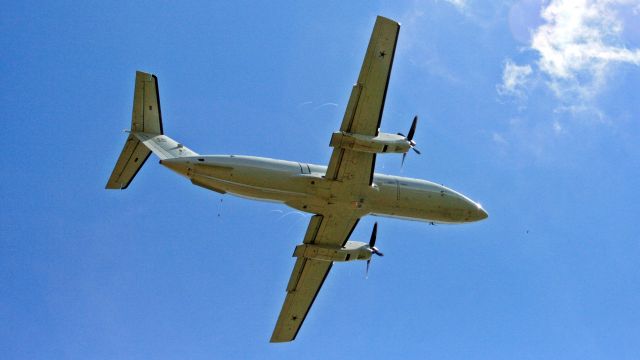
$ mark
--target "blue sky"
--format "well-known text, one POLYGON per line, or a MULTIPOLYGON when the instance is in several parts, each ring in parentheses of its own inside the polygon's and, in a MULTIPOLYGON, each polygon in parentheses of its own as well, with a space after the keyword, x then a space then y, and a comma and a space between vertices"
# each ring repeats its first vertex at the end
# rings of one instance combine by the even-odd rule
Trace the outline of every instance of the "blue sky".
POLYGON ((636 359, 640 357, 640 249, 638 217, 640 210, 640 4, 639 0, 507 1, 442 0, 405 2, 331 1, 318 3, 254 2, 16 2, 4 4, 0 19, 0 123, 6 147, 2 158, 0 242, 0 351, 4 358, 180 359, 185 358, 365 358, 526 359, 636 359), (135 70, 158 74, 165 132, 200 153, 255 155, 321 164, 329 162, 329 136, 339 125, 377 14, 399 20, 402 25, 382 126, 385 132, 406 132, 415 113, 422 119, 415 137, 423 156, 409 155, 403 169, 397 155, 379 156, 376 171, 432 180, 455 189, 484 204, 491 218, 476 224, 445 226, 372 217, 363 218, 351 239, 367 241, 374 220, 379 222, 378 244, 387 256, 374 259, 368 280, 364 280, 364 264, 336 264, 295 343, 268 344, 293 264, 292 249, 301 242, 309 218, 280 205, 221 196, 196 187, 150 160, 125 192, 103 189, 124 141, 130 121, 135 70))

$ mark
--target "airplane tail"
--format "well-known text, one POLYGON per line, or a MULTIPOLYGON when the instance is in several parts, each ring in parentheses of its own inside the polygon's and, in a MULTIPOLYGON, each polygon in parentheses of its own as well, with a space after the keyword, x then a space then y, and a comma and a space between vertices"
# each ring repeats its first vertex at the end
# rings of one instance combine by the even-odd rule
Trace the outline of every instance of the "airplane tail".
POLYGON ((172 139, 164 135, 162 121, 157 79, 155 75, 137 71, 136 75, 131 128, 127 139, 106 186, 106 189, 126 189, 152 152, 162 160, 172 158, 199 155, 172 139))

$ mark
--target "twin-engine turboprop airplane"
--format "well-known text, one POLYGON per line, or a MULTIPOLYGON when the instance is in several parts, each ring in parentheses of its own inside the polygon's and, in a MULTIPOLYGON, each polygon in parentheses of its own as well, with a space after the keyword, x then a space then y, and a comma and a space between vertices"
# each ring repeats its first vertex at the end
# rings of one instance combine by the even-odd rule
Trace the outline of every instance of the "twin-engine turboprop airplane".
POLYGON ((223 194, 228 193, 253 199, 281 202, 295 209, 314 214, 311 218, 302 244, 295 248, 293 256, 297 258, 287 288, 287 295, 271 338, 271 342, 284 342, 294 340, 333 263, 361 260, 369 262, 373 254, 383 256, 375 246, 377 227, 376 223, 369 244, 348 240, 361 216, 374 215, 444 223, 464 223, 485 219, 487 214, 478 203, 455 191, 428 181, 374 173, 376 154, 381 153, 402 153, 404 157, 409 149, 415 149, 413 138, 417 122, 415 117, 408 135, 380 133, 379 128, 400 25, 392 20, 378 16, 357 82, 353 88, 340 129, 332 135, 330 144, 334 149, 327 167, 304 163, 249 156, 223 155, 200 155, 163 134, 157 80, 156 76, 140 72, 136 74, 131 130, 106 187, 108 189, 126 189, 152 152, 160 158, 160 163, 188 179, 194 184, 223 194))

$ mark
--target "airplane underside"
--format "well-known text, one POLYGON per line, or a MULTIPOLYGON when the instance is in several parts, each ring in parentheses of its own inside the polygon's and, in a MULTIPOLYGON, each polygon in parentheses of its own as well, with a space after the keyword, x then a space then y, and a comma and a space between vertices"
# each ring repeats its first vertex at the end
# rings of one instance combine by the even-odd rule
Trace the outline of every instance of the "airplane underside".
POLYGON ((376 157, 389 153, 402 154, 402 162, 410 150, 420 155, 414 137, 418 120, 415 116, 407 135, 381 132, 380 127, 400 26, 396 21, 379 16, 376 21, 356 84, 352 88, 348 103, 339 130, 331 134, 330 145, 333 149, 327 166, 248 156, 222 155, 202 156, 164 134, 157 77, 143 72, 136 72, 131 127, 127 139, 106 186, 107 189, 126 189, 153 151, 161 164, 187 178, 195 185, 223 194, 227 193, 251 199, 283 203, 295 209, 312 214, 301 244, 296 247, 293 255, 296 259, 286 290, 287 294, 271 337, 271 342, 287 342, 295 339, 334 262, 366 261, 368 267, 373 255, 384 256, 376 246, 377 226, 375 222, 369 243, 351 241, 350 237, 362 216, 374 215, 422 221, 448 223, 463 223, 477 221, 487 218, 487 214, 480 205, 462 194, 441 185, 422 180, 375 173, 376 157))

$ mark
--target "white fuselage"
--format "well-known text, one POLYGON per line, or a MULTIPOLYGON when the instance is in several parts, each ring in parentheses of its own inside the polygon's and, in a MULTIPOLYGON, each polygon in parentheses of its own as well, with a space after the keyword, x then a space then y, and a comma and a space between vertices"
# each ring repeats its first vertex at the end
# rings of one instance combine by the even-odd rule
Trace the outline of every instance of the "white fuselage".
POLYGON ((317 165, 258 157, 230 155, 184 157, 162 160, 161 164, 188 178, 196 185, 215 191, 258 200, 280 202, 301 211, 317 214, 323 214, 332 206, 363 216, 367 214, 443 223, 460 223, 476 221, 486 218, 487 214, 480 205, 461 194, 438 184, 423 180, 380 174, 374 174, 372 186, 356 186, 338 181, 324 179, 326 167, 317 165))

